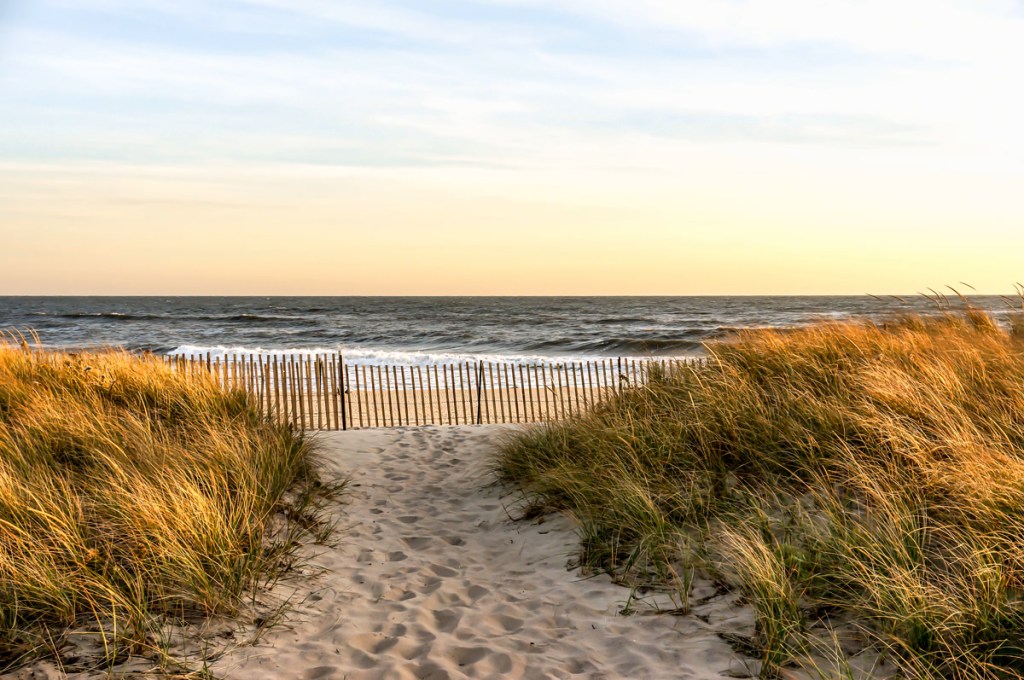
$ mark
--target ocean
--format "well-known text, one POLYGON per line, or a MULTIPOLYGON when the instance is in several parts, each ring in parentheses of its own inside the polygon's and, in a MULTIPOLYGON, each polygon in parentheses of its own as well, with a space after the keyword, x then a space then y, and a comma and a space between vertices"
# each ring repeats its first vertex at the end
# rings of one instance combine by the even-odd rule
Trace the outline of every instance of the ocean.
MULTIPOLYGON (((0 329, 37 332, 44 346, 78 349, 112 345, 155 354, 341 352, 351 364, 429 364, 455 360, 497 359, 527 361, 616 357, 700 357, 703 343, 744 328, 802 326, 822 319, 881 318, 905 312, 934 313, 940 307, 922 296, 908 298, 857 296, 751 297, 0 297, 0 329)), ((970 298, 973 305, 1002 314, 1010 312, 1009 302, 995 295, 970 298)))

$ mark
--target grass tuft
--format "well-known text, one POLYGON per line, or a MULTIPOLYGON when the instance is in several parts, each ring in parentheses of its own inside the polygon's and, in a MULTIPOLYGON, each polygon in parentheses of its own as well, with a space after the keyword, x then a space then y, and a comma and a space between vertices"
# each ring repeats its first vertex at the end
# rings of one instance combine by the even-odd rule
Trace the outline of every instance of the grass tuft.
POLYGON ((239 615, 259 590, 294 565, 296 538, 304 531, 325 539, 331 528, 319 516, 319 506, 331 490, 318 482, 310 444, 297 433, 267 421, 243 391, 223 391, 210 376, 178 374, 155 359, 115 351, 79 354, 33 350, 25 343, 0 343, 0 672, 44 654, 60 657, 69 635, 99 640, 108 668, 132 656, 167 657, 161 643, 168 623, 239 615))
MULTIPOLYGON (((500 475, 524 488, 533 504, 569 511, 579 520, 585 540, 581 560, 590 567, 652 580, 696 568, 741 591, 754 605, 757 623, 754 644, 761 654, 765 677, 795 664, 814 667, 813 650, 836 638, 838 621, 860 628, 906 677, 1001 678, 1024 676, 1024 339, 1019 318, 1005 327, 983 312, 970 310, 885 322, 826 323, 798 330, 752 330, 708 347, 714 362, 664 373, 573 420, 547 425, 516 436, 505 448, 497 464, 500 475)), ((850 666, 837 656, 834 667, 850 666)))

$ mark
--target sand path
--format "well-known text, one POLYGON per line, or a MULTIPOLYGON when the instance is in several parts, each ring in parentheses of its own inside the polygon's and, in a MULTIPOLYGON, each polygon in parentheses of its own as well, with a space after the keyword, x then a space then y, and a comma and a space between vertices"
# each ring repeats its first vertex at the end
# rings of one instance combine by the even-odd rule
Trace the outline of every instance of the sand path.
POLYGON ((351 495, 343 509, 339 545, 324 550, 313 563, 328 570, 313 581, 286 623, 271 630, 258 646, 240 649, 219 660, 212 670, 222 677, 254 679, 281 678, 712 678, 743 676, 748 666, 713 631, 749 624, 749 611, 720 601, 703 616, 619 616, 629 592, 603 576, 585 580, 565 567, 578 542, 567 519, 558 517, 539 523, 510 521, 503 505, 514 500, 492 484, 487 464, 504 429, 493 426, 372 430, 318 435, 332 475, 352 475, 351 495))

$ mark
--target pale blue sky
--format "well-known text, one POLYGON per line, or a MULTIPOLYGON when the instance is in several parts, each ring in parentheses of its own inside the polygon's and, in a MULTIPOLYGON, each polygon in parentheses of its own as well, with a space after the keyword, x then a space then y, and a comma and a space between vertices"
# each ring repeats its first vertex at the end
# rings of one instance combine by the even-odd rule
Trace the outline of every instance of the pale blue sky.
MULTIPOLYGON (((665 248, 771 242, 771 254, 822 260, 858 232, 868 243, 851 262, 768 284, 768 263, 749 281, 750 262, 725 255, 698 280, 675 279, 669 265, 631 292, 803 292, 901 291, 973 277, 984 286, 1006 288, 1024 276, 1005 245, 1019 246, 1023 211, 1015 194, 1024 175, 1020 66, 1024 63, 1024 3, 1007 0, 469 0, 352 2, 344 0, 0 0, 0 225, 19 234, 15 243, 49 261, 68 257, 45 242, 79 229, 101 239, 130 230, 166 234, 169 204, 199 233, 228 242, 268 214, 268 206, 292 211, 301 234, 329 240, 358 213, 356 229, 379 228, 398 244, 418 239, 412 232, 431 229, 440 245, 460 243, 479 223, 468 217, 479 203, 522 212, 525 231, 561 244, 590 233, 597 256, 611 256, 623 236, 665 243, 665 248), (871 260, 872 249, 913 248, 927 238, 927 255, 909 252, 871 260), (424 220, 394 212, 395 201, 421 206, 424 220), (213 204, 239 208, 231 218, 201 208, 213 204), (889 270, 909 258, 914 267, 899 276, 889 270)), ((46 289, 53 273, 8 253, 0 293, 46 289)), ((416 291, 403 287, 384 292, 524 292, 509 278, 485 283, 471 272, 416 291)), ((348 293, 356 283, 325 274, 284 291, 348 293)), ((78 272, 87 290, 117 291, 119 279, 78 272)), ((154 293, 175 285, 170 263, 155 262, 154 293)), ((570 285, 552 278, 549 292, 616 292, 602 285, 570 285)), ((213 292, 227 292, 226 283, 198 265, 193 275, 213 292)), ((269 244, 246 255, 261 262, 276 252, 269 244)), ((596 266, 576 281, 597 281, 602 270, 596 266)), ((250 280, 231 292, 253 292, 258 283, 250 280)))
POLYGON ((655 4, 647 17, 634 3, 622 3, 622 12, 574 2, 323 2, 110 0, 29 2, 10 2, 5 10, 0 83, 3 87, 1 150, 6 158, 30 160, 81 159, 148 163, 223 160, 378 165, 530 162, 530 150, 564 134, 578 140, 627 133, 682 139, 859 145, 920 145, 937 141, 931 122, 879 106, 875 109, 827 101, 838 80, 847 91, 900 71, 940 72, 948 68, 926 49, 883 49, 826 35, 727 35, 662 19, 655 4), (801 101, 746 102, 771 83, 802 91, 801 101))

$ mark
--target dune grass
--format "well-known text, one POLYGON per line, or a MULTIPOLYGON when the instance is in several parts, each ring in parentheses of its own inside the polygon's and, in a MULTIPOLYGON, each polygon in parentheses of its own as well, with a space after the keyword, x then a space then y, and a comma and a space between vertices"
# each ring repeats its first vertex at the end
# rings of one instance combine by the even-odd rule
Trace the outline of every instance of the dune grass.
POLYGON ((318 481, 310 445, 297 433, 266 421, 244 392, 221 390, 209 376, 177 374, 156 360, 117 351, 80 354, 33 350, 21 343, 0 342, 0 672, 43 654, 59 658, 68 632, 93 637, 103 650, 101 662, 110 666, 136 654, 162 659, 165 624, 241 615, 260 589, 294 565, 297 536, 306 531, 323 540, 331 529, 317 511, 330 490, 318 481))
MULTIPOLYGON (((1024 326, 999 327, 988 314, 969 311, 885 322, 828 323, 793 331, 756 330, 708 348, 717 361, 658 375, 577 419, 525 432, 508 443, 497 464, 502 477, 520 485, 538 506, 569 510, 581 522, 583 562, 623 577, 667 581, 694 568, 743 593, 757 612, 753 643, 767 677, 820 663, 820 645, 842 625, 857 627, 904 677, 974 679, 1024 677, 1024 326)), ((822 676, 842 676, 835 668, 822 676)))

